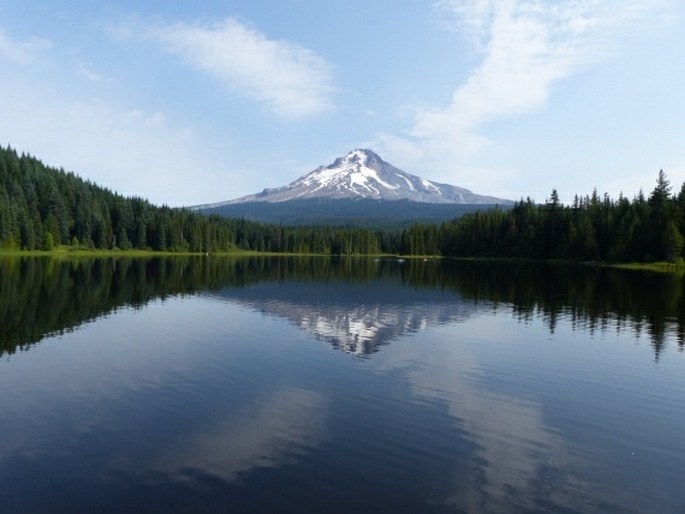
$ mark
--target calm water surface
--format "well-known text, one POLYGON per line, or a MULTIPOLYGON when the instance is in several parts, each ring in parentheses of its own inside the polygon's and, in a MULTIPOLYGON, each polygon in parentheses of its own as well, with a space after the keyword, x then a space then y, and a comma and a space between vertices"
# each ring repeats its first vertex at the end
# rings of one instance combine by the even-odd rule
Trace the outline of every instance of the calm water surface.
POLYGON ((86 260, 0 259, 0 512, 84 512, 391 512, 395 513, 510 512, 685 513, 685 301, 683 276, 559 266, 320 259, 249 259, 177 258, 144 260, 112 259, 86 260))

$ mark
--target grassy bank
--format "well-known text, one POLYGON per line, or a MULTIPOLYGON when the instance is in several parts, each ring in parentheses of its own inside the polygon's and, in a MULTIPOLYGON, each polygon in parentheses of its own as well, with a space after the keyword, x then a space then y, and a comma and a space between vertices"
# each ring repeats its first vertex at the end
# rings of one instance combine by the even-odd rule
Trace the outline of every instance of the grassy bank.
MULTIPOLYGON (((124 250, 119 249, 99 250, 82 247, 60 246, 50 250, 28 250, 0 249, 0 256, 61 257, 120 257, 139 258, 185 256, 215 256, 248 257, 252 256, 269 257, 277 256, 286 257, 330 257, 330 254, 262 252, 237 249, 229 251, 208 253, 200 252, 182 252, 142 250, 138 249, 124 250)), ((676 262, 663 262, 641 263, 637 262, 625 263, 615 263, 596 261, 579 263, 575 261, 552 260, 548 261, 531 261, 519 258, 515 259, 478 257, 460 257, 452 260, 514 262, 539 262, 563 264, 597 266, 634 270, 640 270, 667 273, 685 273, 685 259, 680 259, 676 262)), ((352 254, 344 257, 385 258, 400 258, 408 260, 441 260, 446 258, 436 255, 407 255, 385 254, 352 254)))
POLYGON ((642 263, 616 263, 608 264, 608 266, 624 269, 639 270, 644 270, 658 272, 666 272, 670 273, 672 272, 685 273, 685 259, 680 259, 675 262, 664 262, 642 263))
MULTIPOLYGON (((57 257, 133 257, 186 256, 233 256, 240 257, 259 256, 263 257, 278 256, 296 257, 331 256, 330 254, 295 253, 271 252, 263 252, 248 250, 236 249, 228 251, 206 253, 202 252, 160 251, 133 249, 129 250, 113 249, 104 250, 81 247, 60 246, 50 250, 28 250, 0 249, 0 256, 57 257)), ((383 257, 396 257, 396 255, 374 254, 351 254, 344 257, 366 257, 370 258, 383 257)))
MULTIPOLYGON (((168 251, 164 252, 158 251, 136 249, 128 250, 115 249, 103 250, 90 249, 81 247, 60 246, 50 250, 12 250, 0 249, 0 256, 27 256, 76 257, 144 257, 167 256, 197 256, 206 255, 205 253, 191 252, 174 252, 168 251)), ((247 253, 239 250, 224 254, 227 255, 242 255, 247 253)))

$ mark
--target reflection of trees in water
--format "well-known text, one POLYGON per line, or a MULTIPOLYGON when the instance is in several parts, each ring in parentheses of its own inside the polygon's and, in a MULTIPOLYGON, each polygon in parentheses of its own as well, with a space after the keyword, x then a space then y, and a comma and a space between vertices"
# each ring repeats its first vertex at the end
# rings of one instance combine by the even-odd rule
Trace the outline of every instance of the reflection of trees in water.
POLYGON ((592 333, 613 329, 620 332, 629 330, 638 335, 644 332, 648 334, 657 358, 663 348, 669 334, 674 334, 681 349, 685 346, 685 302, 684 293, 685 277, 681 274, 645 272, 586 266, 570 266, 558 264, 526 263, 509 264, 492 262, 460 262, 442 264, 442 284, 459 292, 466 299, 508 304, 519 321, 528 323, 535 317, 542 317, 552 333, 561 319, 569 321, 574 328, 592 333))
POLYGON ((540 315, 552 332, 561 319, 570 321, 574 327, 591 332, 609 330, 647 332, 658 357, 670 334, 675 333, 681 349, 685 344, 685 301, 683 293, 685 279, 684 275, 628 271, 594 267, 556 265, 552 264, 460 261, 408 261, 402 264, 392 260, 266 257, 250 258, 181 257, 136 259, 122 257, 97 259, 5 258, 0 263, 0 353, 12 353, 38 341, 46 335, 61 332, 125 306, 139 308, 154 299, 224 288, 241 288, 259 282, 282 283, 292 281, 327 283, 333 288, 341 282, 365 282, 386 279, 413 288, 429 288, 458 293, 465 300, 509 307, 520 321, 527 322, 540 315))
POLYGON ((122 307, 140 308, 151 300, 224 287, 242 287, 260 281, 283 281, 305 276, 308 280, 325 280, 353 275, 362 279, 374 276, 376 267, 372 261, 358 260, 353 263, 322 258, 212 258, 179 256, 164 258, 78 258, 64 259, 42 258, 0 258, 0 355, 26 349, 47 335, 60 333, 122 307))

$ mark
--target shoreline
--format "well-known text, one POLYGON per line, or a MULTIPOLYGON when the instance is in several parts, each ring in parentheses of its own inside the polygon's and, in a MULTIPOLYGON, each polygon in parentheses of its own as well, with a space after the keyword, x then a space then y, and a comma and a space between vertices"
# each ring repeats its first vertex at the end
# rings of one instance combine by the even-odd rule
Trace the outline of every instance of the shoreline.
POLYGON ((685 262, 652 262, 648 263, 634 262, 617 262, 597 261, 581 262, 555 259, 545 260, 537 260, 494 257, 446 257, 438 255, 360 254, 339 255, 327 254, 265 252, 242 250, 235 250, 218 252, 160 251, 133 249, 135 250, 100 250, 64 247, 51 250, 14 250, 0 249, 0 257, 45 257, 62 258, 66 257, 85 258, 106 258, 117 257, 140 258, 167 257, 315 257, 391 258, 407 260, 466 261, 535 263, 570 265, 577 265, 589 267, 605 267, 632 270, 652 271, 664 273, 685 272, 685 262))

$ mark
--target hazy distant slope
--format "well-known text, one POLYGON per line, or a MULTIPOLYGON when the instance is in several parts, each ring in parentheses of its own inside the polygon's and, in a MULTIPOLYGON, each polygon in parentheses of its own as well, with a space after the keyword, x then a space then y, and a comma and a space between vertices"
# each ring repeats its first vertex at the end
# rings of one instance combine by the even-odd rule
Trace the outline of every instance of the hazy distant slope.
POLYGON ((274 203, 264 202, 252 202, 228 204, 202 209, 202 212, 216 214, 231 218, 243 218, 253 221, 298 226, 306 225, 355 226, 373 228, 405 228, 415 223, 437 223, 458 217, 466 213, 484 209, 491 209, 494 205, 478 204, 452 204, 420 203, 407 200, 387 201, 380 200, 328 199, 295 200, 274 203))

